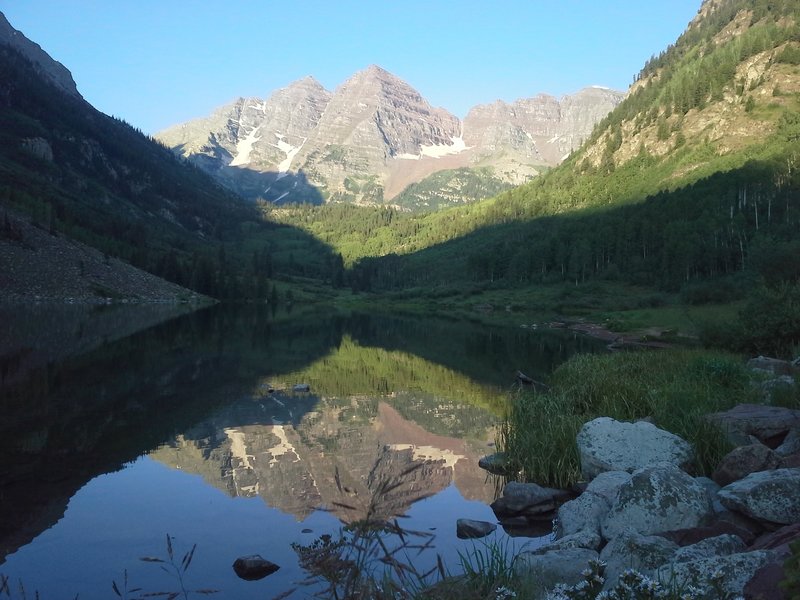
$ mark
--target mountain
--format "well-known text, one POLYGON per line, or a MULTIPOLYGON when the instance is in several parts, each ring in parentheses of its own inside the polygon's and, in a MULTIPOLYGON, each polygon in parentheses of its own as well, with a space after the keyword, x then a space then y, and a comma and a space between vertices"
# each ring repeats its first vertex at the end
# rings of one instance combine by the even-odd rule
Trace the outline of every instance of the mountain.
MULTIPOLYGON (((191 293, 169 285, 159 286, 141 270, 211 296, 266 297, 269 277, 290 275, 319 276, 321 268, 332 260, 325 247, 296 229, 267 222, 256 209, 204 172, 122 121, 99 112, 81 97, 68 70, 10 25, 0 13, 0 238, 1 264, 17 266, 0 277, 3 300, 13 293, 18 299, 40 288, 42 298, 77 297, 81 299, 187 297, 191 293), (46 275, 54 270, 81 280, 74 285, 54 285, 63 278, 46 275), (57 265, 49 259, 58 255, 57 265)), ((294 123, 300 113, 294 109, 276 126, 292 135, 302 133, 302 123, 294 123)), ((244 125, 255 120, 253 110, 243 103, 237 109, 244 125)), ((311 106, 308 114, 319 116, 311 106)), ((222 153, 224 136, 218 145, 222 153)))
POLYGON ((30 61, 40 76, 47 80, 61 90, 74 97, 82 99, 80 94, 69 70, 60 63, 51 58, 39 45, 25 37, 22 33, 12 27, 3 14, 0 12, 0 44, 7 45, 13 48, 30 61))
MULTIPOLYGON (((797 141, 800 137, 800 4, 792 0, 708 0, 675 43, 647 61, 625 99, 596 125, 586 142, 558 166, 530 182, 483 201, 425 215, 407 215, 382 212, 361 215, 362 226, 337 224, 335 207, 273 211, 287 223, 301 226, 334 247, 354 269, 348 276, 356 289, 379 291, 441 287, 454 295, 490 288, 570 282, 574 286, 599 280, 617 280, 684 294, 696 302, 740 298, 759 281, 792 281, 800 271, 797 263, 800 175, 797 141)), ((465 122, 463 141, 470 140, 465 122)))
POLYGON ((399 206, 406 208, 429 208, 472 200, 525 181, 560 162, 589 135, 594 125, 621 101, 623 94, 602 88, 589 88, 559 100, 547 94, 509 104, 499 101, 491 105, 473 107, 463 122, 444 109, 432 107, 412 86, 374 64, 357 73, 331 93, 310 77, 277 91, 265 100, 243 98, 218 110, 210 117, 174 126, 155 135, 159 140, 247 198, 261 198, 277 204, 289 202, 348 202, 377 205, 392 204, 403 193, 399 206), (482 181, 472 193, 459 181, 465 168, 478 169, 470 177, 482 181), (436 179, 423 185, 426 194, 419 196, 407 187, 436 174, 436 179), (460 188, 457 199, 447 188, 460 188))

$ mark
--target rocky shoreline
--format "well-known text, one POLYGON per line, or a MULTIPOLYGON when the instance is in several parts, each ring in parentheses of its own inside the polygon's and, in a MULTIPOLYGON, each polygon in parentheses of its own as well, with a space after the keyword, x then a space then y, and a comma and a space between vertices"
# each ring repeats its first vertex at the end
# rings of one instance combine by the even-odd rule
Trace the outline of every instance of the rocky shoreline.
MULTIPOLYGON (((670 582, 670 586, 699 588, 712 582, 727 595, 774 600, 788 599, 778 584, 784 577, 783 565, 790 554, 789 544, 800 538, 800 411, 769 405, 770 391, 783 385, 795 385, 798 364, 760 357, 749 362, 750 369, 768 372, 774 385, 765 386, 765 404, 745 404, 706 417, 721 428, 735 449, 723 458, 710 478, 692 474, 694 450, 688 442, 646 421, 627 423, 603 417, 585 423, 577 437, 583 483, 573 490, 558 490, 531 483, 509 482, 492 507, 501 525, 508 528, 552 524, 553 532, 549 543, 514 557, 515 573, 529 580, 540 598, 567 598, 563 591, 583 584, 591 565, 604 564, 604 590, 613 589, 632 568, 648 581, 670 582)), ((484 458, 483 467, 495 471, 502 470, 502 455, 484 458)))

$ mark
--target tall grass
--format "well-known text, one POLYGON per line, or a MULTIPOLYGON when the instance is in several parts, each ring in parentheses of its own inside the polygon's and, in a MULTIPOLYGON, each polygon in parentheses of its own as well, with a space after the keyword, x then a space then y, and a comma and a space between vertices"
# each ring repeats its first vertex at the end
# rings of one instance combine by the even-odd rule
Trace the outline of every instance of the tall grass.
MULTIPOLYGON (((550 392, 543 394, 531 392, 517 394, 500 433, 499 446, 505 451, 511 466, 523 479, 564 488, 580 480, 580 467, 575 438, 583 423, 601 416, 628 421, 650 417, 657 426, 686 439, 695 449, 695 469, 698 474, 709 474, 730 448, 721 431, 704 418, 708 413, 726 410, 740 403, 760 401, 758 391, 751 383, 751 374, 740 357, 722 352, 696 349, 675 349, 670 350, 575 356, 555 371, 550 392)), ((786 399, 789 404, 798 403, 796 394, 786 399)))

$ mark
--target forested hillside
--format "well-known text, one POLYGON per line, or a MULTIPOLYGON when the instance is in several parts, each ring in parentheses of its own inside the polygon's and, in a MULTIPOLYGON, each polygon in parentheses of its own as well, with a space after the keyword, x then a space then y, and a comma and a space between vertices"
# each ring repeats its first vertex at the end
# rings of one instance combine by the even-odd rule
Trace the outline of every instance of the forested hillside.
MULTIPOLYGON (((324 246, 300 231, 265 221, 255 207, 220 186, 213 179, 119 119, 102 114, 78 96, 69 94, 41 77, 30 61, 9 46, 0 45, 0 207, 16 217, 23 215, 48 233, 75 239, 165 279, 218 298, 267 298, 272 292, 271 279, 296 275, 323 275, 331 254, 324 246)), ((0 237, 36 253, 10 218, 0 216, 0 237)))
POLYGON ((378 290, 472 282, 509 286, 561 281, 580 282, 599 277, 676 289, 712 278, 740 274, 749 267, 773 278, 790 279, 800 273, 798 231, 800 220, 800 176, 797 171, 800 142, 800 5, 793 1, 729 0, 705 3, 680 40, 644 65, 625 101, 597 126, 590 140, 559 167, 537 180, 482 203, 419 217, 374 210, 361 219, 330 218, 335 208, 296 210, 281 217, 308 230, 341 251, 346 261, 358 261, 350 278, 355 288, 378 290))

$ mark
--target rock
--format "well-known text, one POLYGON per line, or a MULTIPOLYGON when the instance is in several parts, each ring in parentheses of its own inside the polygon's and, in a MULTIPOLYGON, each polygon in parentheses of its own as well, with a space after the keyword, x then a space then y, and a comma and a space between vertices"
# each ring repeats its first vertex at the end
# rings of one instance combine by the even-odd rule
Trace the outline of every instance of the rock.
POLYGON ((795 524, 785 526, 775 531, 763 534, 752 543, 750 550, 775 550, 780 554, 784 554, 788 555, 790 553, 789 546, 791 543, 800 538, 800 523, 793 523, 795 524))
POLYGON ((600 560, 606 562, 606 588, 615 585, 620 574, 628 568, 632 568, 648 576, 652 575, 659 567, 670 561, 672 557, 679 548, 677 544, 659 536, 650 536, 634 533, 624 532, 610 540, 600 554, 600 560))
POLYGON ((775 450, 776 453, 784 457, 796 454, 800 454, 800 428, 790 430, 780 445, 775 450))
POLYGON ((753 472, 777 469, 781 463, 781 458, 776 452, 761 444, 750 444, 736 448, 724 457, 712 475, 713 481, 723 487, 748 475, 753 472))
POLYGON ((620 487, 617 495, 601 527, 603 537, 610 540, 625 531, 649 534, 703 525, 712 513, 712 506, 707 491, 703 486, 673 464, 642 469, 633 473, 630 481, 620 487))
POLYGON ((592 550, 579 548, 569 548, 560 550, 551 551, 544 554, 535 554, 531 552, 522 552, 514 559, 513 568, 516 574, 525 580, 524 586, 527 591, 529 586, 534 599, 543 596, 545 592, 554 588, 557 584, 574 585, 583 579, 582 572, 588 568, 589 561, 598 559, 598 553, 592 550))
POLYGON ((242 579, 250 581, 261 579, 279 570, 279 566, 271 562, 256 554, 240 557, 235 560, 233 564, 233 568, 237 575, 242 579))
POLYGON ((601 417, 584 424, 577 437, 577 442, 581 463, 582 476, 586 479, 592 479, 602 471, 633 471, 660 463, 669 463, 684 468, 689 468, 693 460, 693 451, 688 442, 673 434, 658 428, 653 424, 642 421, 634 423, 621 422, 607 417, 601 417))
POLYGON ((771 557, 769 551, 756 551, 725 556, 716 556, 690 562, 676 563, 668 563, 657 570, 655 577, 663 581, 668 581, 673 585, 677 587, 692 585, 709 581, 710 575, 716 572, 720 573, 720 584, 724 592, 734 597, 742 595, 745 586, 759 569, 770 561, 771 557))
POLYGON ((504 488, 503 495, 490 505, 498 517, 517 516, 521 515, 526 516, 539 515, 554 511, 558 505, 570 497, 569 492, 540 486, 534 483, 509 482, 504 488))
POLYGON ((750 404, 741 404, 729 410, 708 415, 708 419, 719 426, 726 434, 730 442, 735 446, 751 444, 750 435, 754 436, 760 441, 766 445, 773 448, 780 444, 790 430, 800 428, 800 410, 796 410, 779 407, 750 404))
POLYGON ((716 483, 711 479, 706 477, 696 477, 695 481, 704 487, 706 490, 712 503, 712 508, 715 513, 726 513, 727 509, 722 505, 717 496, 717 492, 721 489, 720 485, 716 483))
POLYGON ((32 138, 27 138, 22 140, 22 147, 35 156, 48 162, 53 162, 54 157, 52 148, 50 144, 46 139, 39 137, 32 138))
POLYGON ((718 493, 721 501, 729 509, 740 512, 760 522, 787 524, 800 522, 800 468, 792 468, 752 473, 746 477, 722 488, 718 493))
POLYGON ((583 548, 598 551, 603 542, 602 538, 598 532, 588 530, 584 530, 576 533, 565 536, 545 544, 531 551, 533 554, 544 554, 556 550, 561 550, 571 548, 583 548))
POLYGON ((776 375, 790 374, 792 371, 792 364, 787 361, 763 356, 759 356, 751 359, 747 362, 747 367, 752 370, 761 371, 776 375))
POLYGON ((485 537, 496 530, 497 526, 496 524, 483 521, 464 519, 457 519, 457 537, 460 539, 469 539, 485 537))
POLYGON ((309 392, 310 390, 310 384, 304 383, 302 384, 298 384, 294 385, 292 389, 293 389, 294 392, 309 392))
POLYGON ((788 456, 781 457, 781 461, 780 468, 800 468, 800 453, 796 453, 788 456))
POLYGON ((731 534, 737 536, 746 544, 752 543, 756 539, 757 535, 754 530, 726 520, 718 520, 707 526, 682 529, 659 533, 659 535, 678 544, 680 546, 689 546, 697 543, 703 540, 727 534, 731 534))
POLYGON ((761 382, 759 385, 759 389, 765 402, 770 404, 775 396, 776 392, 780 393, 782 391, 791 391, 794 387, 796 383, 794 377, 787 375, 781 375, 781 376, 761 382))
POLYGON ((506 454, 502 452, 498 452, 490 455, 485 456, 479 459, 478 464, 479 467, 493 474, 500 475, 504 475, 508 474, 509 467, 506 454))
POLYGON ((772 550, 774 555, 772 561, 760 568, 744 588, 745 598, 763 598, 773 600, 790 600, 784 591, 780 588, 779 583, 786 577, 783 565, 785 561, 791 553, 789 544, 800 538, 800 522, 763 535, 752 544, 750 550, 772 550))
POLYGON ((597 475, 586 487, 586 491, 603 497, 610 503, 614 500, 620 487, 624 484, 629 482, 631 478, 631 474, 626 471, 607 471, 597 475))
POLYGON ((553 526, 551 518, 543 519, 533 519, 523 516, 507 517, 499 519, 499 522, 506 534, 512 537, 521 537, 530 538, 548 536, 552 535, 553 526))
POLYGON ((585 530, 599 534, 600 530, 600 524, 610 509, 610 502, 604 497, 587 491, 577 498, 561 505, 558 510, 558 515, 555 529, 557 539, 577 533, 585 530))
POLYGON ((741 538, 736 535, 727 534, 707 538, 694 544, 682 547, 676 551, 672 559, 673 563, 689 562, 706 558, 713 556, 725 556, 743 552, 746 548, 745 544, 741 538))
POLYGON ((745 585, 743 591, 744 597, 748 599, 765 600, 797 600, 788 597, 780 585, 786 575, 782 563, 773 561, 768 563, 756 570, 752 577, 745 585))

